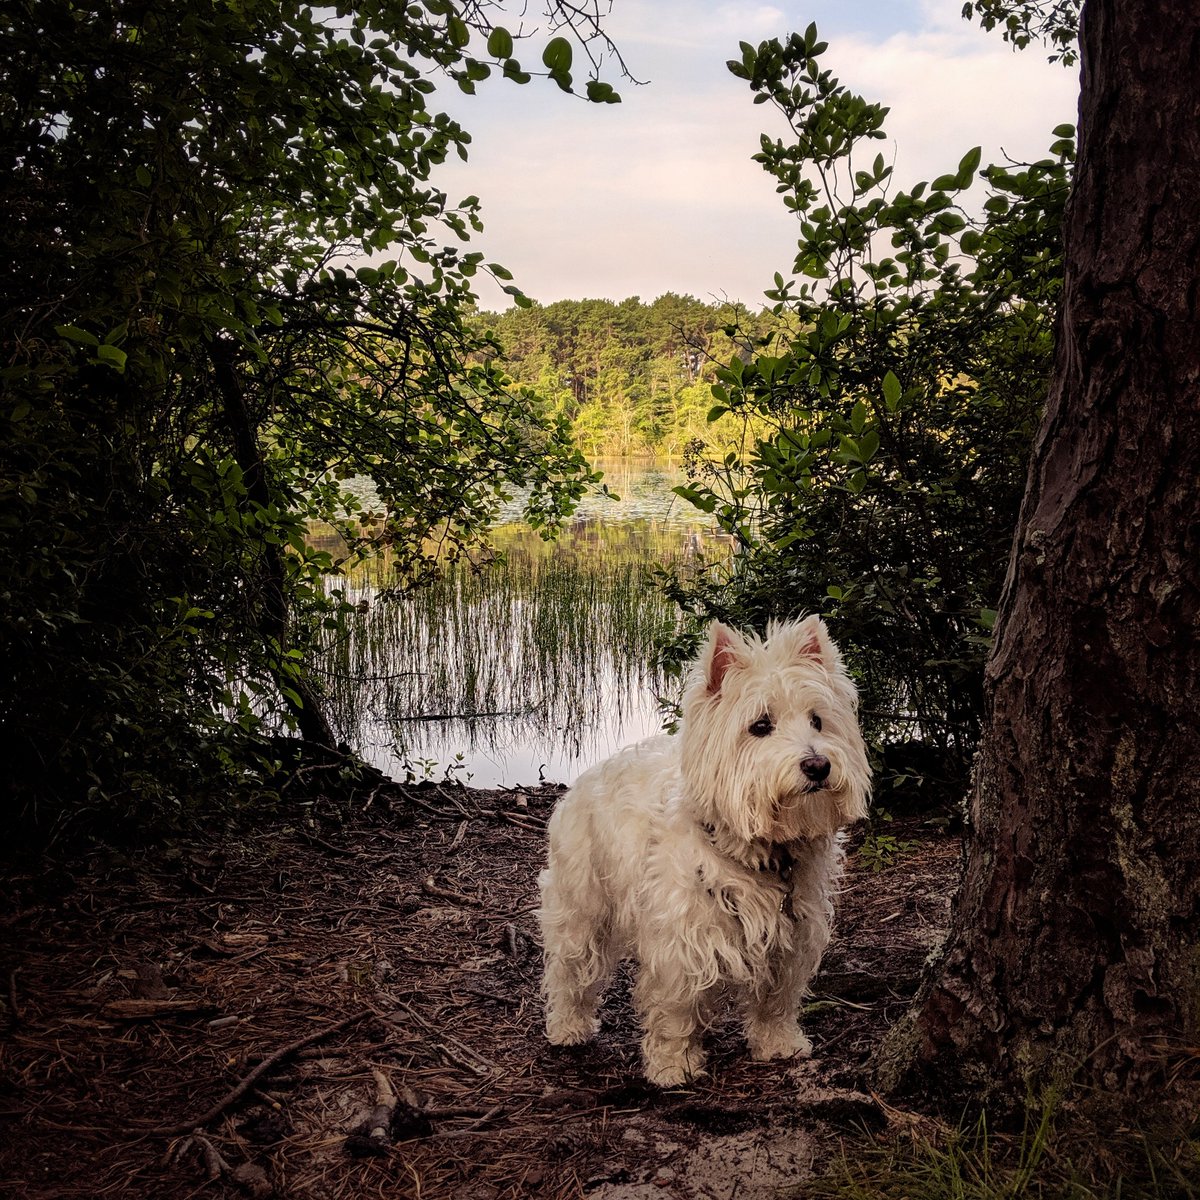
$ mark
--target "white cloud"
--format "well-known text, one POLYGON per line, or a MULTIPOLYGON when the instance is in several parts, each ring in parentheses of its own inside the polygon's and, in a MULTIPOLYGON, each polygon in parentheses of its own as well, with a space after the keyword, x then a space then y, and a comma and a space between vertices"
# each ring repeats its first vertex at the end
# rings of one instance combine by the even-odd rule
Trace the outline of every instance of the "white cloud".
MULTIPOLYGON (((724 57, 731 57, 739 40, 751 41, 778 35, 789 21, 785 9, 772 5, 753 3, 728 3, 715 5, 689 0, 616 0, 608 24, 617 42, 638 47, 652 46, 664 47, 673 55, 686 48, 729 47, 724 57)), ((650 63, 646 70, 653 75, 665 65, 661 61, 650 63)))
POLYGON ((923 179, 954 166, 950 159, 979 143, 984 147, 984 161, 998 161, 1004 152, 1019 160, 1045 157, 1054 125, 1075 120, 1077 78, 1072 71, 1049 64, 1034 51, 1015 53, 998 39, 960 21, 962 28, 936 27, 926 33, 894 35, 877 45, 854 39, 845 46, 847 65, 835 73, 869 98, 878 98, 891 107, 886 127, 897 148, 897 175, 923 179))
MULTIPOLYGON (((513 270, 520 285, 538 299, 639 294, 647 300, 668 290, 758 302, 774 271, 787 269, 794 253, 795 229, 768 177, 751 161, 761 130, 783 135, 782 120, 768 105, 753 106, 748 88, 723 68, 739 40, 757 41, 808 23, 796 5, 702 4, 695 0, 617 0, 610 25, 635 73, 644 72, 656 81, 645 88, 624 86, 621 106, 586 106, 535 82, 522 90, 501 86, 454 108, 475 137, 470 165, 447 171, 441 182, 453 193, 473 192, 483 197, 485 228, 477 247, 513 270)), ((914 27, 885 33, 821 31, 830 44, 823 62, 850 87, 892 108, 887 123, 901 185, 950 170, 969 147, 982 143, 986 163, 1006 151, 1018 159, 1044 156, 1052 126, 1073 119, 1076 82, 1071 72, 1048 65, 1035 49, 1016 55, 1000 40, 960 21, 960 0, 922 0, 914 27)), ((484 303, 506 303, 501 294, 483 289, 484 303)), ((894 23, 899 5, 892 3, 886 15, 894 23)))

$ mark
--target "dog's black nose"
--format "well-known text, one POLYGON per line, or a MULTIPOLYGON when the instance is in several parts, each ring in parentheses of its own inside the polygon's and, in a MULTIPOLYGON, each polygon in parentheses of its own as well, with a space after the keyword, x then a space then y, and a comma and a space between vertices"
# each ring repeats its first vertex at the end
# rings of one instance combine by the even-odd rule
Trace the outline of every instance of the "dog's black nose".
POLYGON ((801 760, 800 765, 803 774, 810 780, 817 782, 822 782, 828 777, 831 767, 830 762, 826 756, 815 755, 801 760))

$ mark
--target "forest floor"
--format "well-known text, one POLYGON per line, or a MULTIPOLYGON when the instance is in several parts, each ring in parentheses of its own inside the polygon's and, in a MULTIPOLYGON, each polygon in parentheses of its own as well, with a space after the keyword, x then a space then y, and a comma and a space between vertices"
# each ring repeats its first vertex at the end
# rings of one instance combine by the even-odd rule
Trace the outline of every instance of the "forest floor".
POLYGON ((810 1062, 754 1064, 733 1026, 712 1030, 710 1072, 689 1089, 657 1090, 642 1081, 627 977, 612 986, 595 1043, 568 1051, 545 1043, 538 992, 540 951, 534 910, 546 821, 561 788, 479 791, 453 785, 386 786, 348 807, 318 800, 297 809, 296 819, 173 842, 150 851, 97 850, 9 878, 0 897, 0 1195, 42 1200, 72 1197, 410 1197, 431 1200, 585 1196, 594 1200, 761 1200, 800 1182, 837 1149, 839 1136, 897 1118, 868 1092, 872 1055, 915 989, 922 964, 944 930, 958 870, 959 840, 917 825, 889 831, 908 843, 890 866, 852 850, 831 945, 806 1007, 805 1026, 816 1047, 810 1062))

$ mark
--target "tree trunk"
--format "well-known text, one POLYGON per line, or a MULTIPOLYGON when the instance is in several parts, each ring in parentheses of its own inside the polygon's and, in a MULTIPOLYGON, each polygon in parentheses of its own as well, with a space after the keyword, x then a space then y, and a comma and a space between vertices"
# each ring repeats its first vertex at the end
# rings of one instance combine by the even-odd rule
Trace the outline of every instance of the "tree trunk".
MULTIPOLYGON (((306 680, 284 672, 282 666, 289 643, 289 616, 283 557, 280 548, 264 541, 261 545, 261 564, 256 625, 282 698, 305 741, 333 748, 336 740, 315 690, 306 680), (299 698, 299 703, 288 692, 299 698)), ((233 343, 215 340, 209 347, 217 382, 222 395, 224 414, 232 439, 235 458, 241 471, 248 498, 260 508, 267 508, 271 499, 256 430, 249 413, 236 367, 233 343)))
POLYGON ((1168 1074, 1173 1054, 1194 1054, 1200 1035, 1200 166, 1200 8, 1170 0, 1087 0, 1083 14, 1079 160, 1066 225, 1066 275, 1055 366, 1046 413, 1034 453, 986 677, 988 709, 974 783, 967 863, 947 945, 914 1008, 891 1041, 889 1079, 1008 1090, 1068 1078, 1129 1096, 1168 1074))

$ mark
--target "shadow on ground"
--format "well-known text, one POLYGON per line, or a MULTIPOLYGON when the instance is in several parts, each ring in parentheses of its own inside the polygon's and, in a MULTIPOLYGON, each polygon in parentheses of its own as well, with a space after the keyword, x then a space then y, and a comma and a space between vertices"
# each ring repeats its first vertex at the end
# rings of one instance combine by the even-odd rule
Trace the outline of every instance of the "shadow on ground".
POLYGON ((428 1200, 587 1196, 607 1200, 760 1200, 804 1179, 843 1130, 886 1120, 866 1089, 872 1052, 915 988, 921 965, 944 929, 959 861, 957 840, 906 830, 912 844, 896 863, 875 874, 853 853, 835 933, 806 1012, 817 1056, 807 1064, 751 1063, 734 1028, 713 1030, 710 1074, 693 1088, 659 1092, 641 1082, 627 979, 615 985, 603 1008, 601 1037, 590 1047, 555 1051, 543 1039, 537 990, 540 960, 534 912, 545 825, 558 788, 496 791, 425 785, 375 790, 365 810, 317 803, 292 824, 182 842, 147 853, 98 852, 8 879, 2 904, 5 1036, 0 1061, 0 1189, 33 1200, 73 1197, 418 1197, 428 1200))

